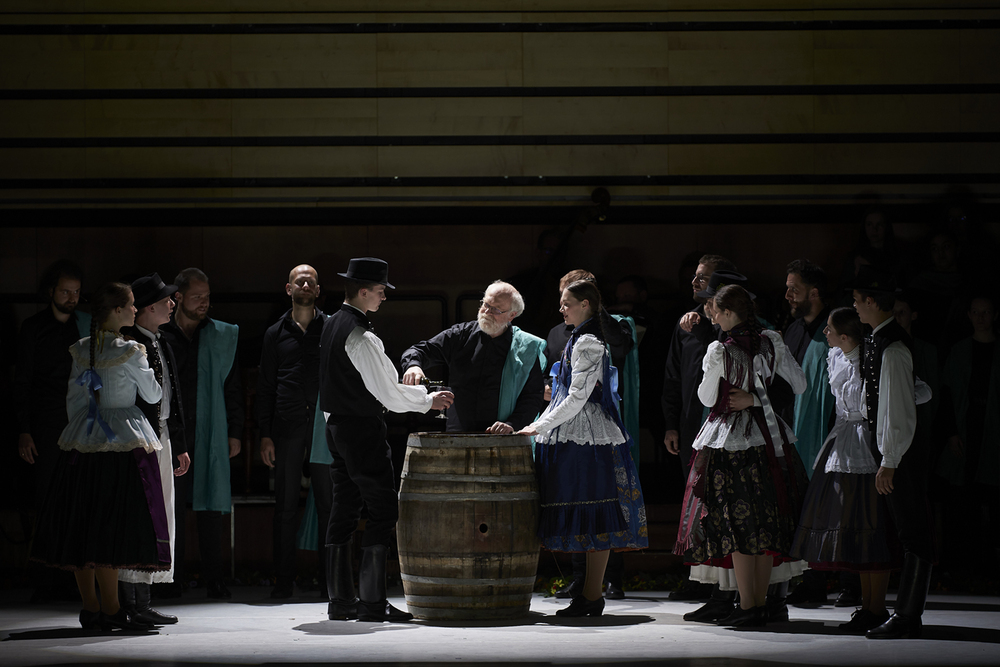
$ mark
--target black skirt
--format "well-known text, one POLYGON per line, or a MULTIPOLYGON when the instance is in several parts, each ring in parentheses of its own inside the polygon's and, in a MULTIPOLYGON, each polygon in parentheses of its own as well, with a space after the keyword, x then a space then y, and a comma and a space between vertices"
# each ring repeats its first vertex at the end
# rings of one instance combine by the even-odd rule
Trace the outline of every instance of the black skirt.
POLYGON ((806 494, 798 529, 791 548, 792 555, 808 562, 811 569, 865 572, 898 569, 902 561, 902 550, 889 514, 886 501, 875 489, 875 473, 859 474, 825 471, 825 466, 836 441, 830 440, 823 448, 806 494))
POLYGON ((170 562, 162 562, 162 552, 159 548, 146 492, 134 452, 81 453, 74 451, 61 451, 52 477, 48 494, 40 510, 30 559, 48 566, 69 570, 80 570, 98 567, 123 568, 146 571, 168 570, 170 562))

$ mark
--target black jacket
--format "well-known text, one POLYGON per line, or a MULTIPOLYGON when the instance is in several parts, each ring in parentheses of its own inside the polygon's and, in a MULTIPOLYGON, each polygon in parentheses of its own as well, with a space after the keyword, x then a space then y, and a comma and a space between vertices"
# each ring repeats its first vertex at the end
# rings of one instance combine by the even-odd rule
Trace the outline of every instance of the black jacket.
MULTIPOLYGON (((159 349, 162 353, 160 357, 164 375, 169 379, 171 391, 170 404, 170 414, 167 421, 172 453, 174 457, 187 452, 184 411, 181 386, 178 380, 177 364, 170 346, 164 343, 161 335, 159 349)), ((159 412, 158 404, 150 404, 137 394, 136 399, 136 404, 153 427, 154 431, 158 431, 159 412)), ((147 351, 147 358, 151 357, 154 352, 153 341, 136 326, 122 328, 121 333, 144 345, 147 351)))

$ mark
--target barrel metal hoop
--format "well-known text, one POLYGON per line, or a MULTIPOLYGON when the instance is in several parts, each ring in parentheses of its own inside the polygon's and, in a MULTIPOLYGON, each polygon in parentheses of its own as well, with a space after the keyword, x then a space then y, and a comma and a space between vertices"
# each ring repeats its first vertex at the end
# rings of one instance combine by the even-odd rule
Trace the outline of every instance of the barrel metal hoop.
POLYGON ((415 595, 404 595, 408 605, 454 603, 459 600, 466 599, 477 599, 487 597, 488 601, 491 605, 501 602, 512 602, 524 604, 529 604, 531 597, 531 593, 524 593, 520 594, 480 596, 470 595, 439 595, 435 596, 415 595))
POLYGON ((531 474, 494 476, 488 475, 439 474, 433 473, 425 473, 409 472, 404 470, 401 475, 402 478, 417 481, 442 482, 474 482, 497 483, 508 483, 531 482, 535 480, 535 476, 531 474))
POLYGON ((519 585, 529 585, 533 586, 535 582, 535 577, 528 577, 506 578, 501 579, 495 578, 468 579, 441 577, 431 577, 401 573, 401 580, 409 582, 423 584, 463 586, 476 586, 485 585, 496 586, 519 585))
POLYGON ((471 501, 482 502, 525 501, 536 501, 540 498, 538 492, 512 493, 467 494, 449 493, 436 494, 426 493, 400 492, 399 501, 430 502, 471 501))
POLYGON ((526 444, 521 442, 501 445, 494 440, 479 442, 468 442, 470 441, 459 442, 437 441, 433 440, 425 442, 411 438, 407 444, 407 448, 424 449, 485 449, 494 448, 514 451, 519 448, 524 447, 530 452, 530 447, 526 444))

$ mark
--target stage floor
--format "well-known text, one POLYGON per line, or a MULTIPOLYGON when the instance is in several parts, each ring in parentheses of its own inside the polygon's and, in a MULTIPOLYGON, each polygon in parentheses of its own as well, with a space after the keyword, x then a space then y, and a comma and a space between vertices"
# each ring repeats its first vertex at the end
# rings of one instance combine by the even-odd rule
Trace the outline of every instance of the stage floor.
MULTIPOLYGON (((736 630, 682 621, 681 615, 698 607, 696 603, 668 602, 665 593, 630 593, 625 600, 608 602, 603 618, 563 620, 553 614, 567 602, 535 595, 529 616, 517 621, 497 623, 415 621, 406 625, 327 621, 325 604, 308 597, 296 597, 283 604, 272 603, 265 588, 233 587, 234 600, 223 602, 205 599, 203 590, 189 591, 182 599, 158 601, 155 606, 180 618, 180 622, 149 635, 87 634, 78 628, 78 604, 28 605, 29 591, 7 592, 0 603, 0 660, 2 667, 84 664, 138 665, 303 664, 327 663, 407 666, 457 663, 537 665, 572 664, 769 665, 829 665, 857 667, 864 665, 1000 665, 1000 597, 931 595, 924 618, 924 640, 878 641, 840 634, 836 625, 849 619, 851 609, 791 607, 791 621, 760 629, 736 630)), ((405 609, 401 594, 390 600, 405 609)))

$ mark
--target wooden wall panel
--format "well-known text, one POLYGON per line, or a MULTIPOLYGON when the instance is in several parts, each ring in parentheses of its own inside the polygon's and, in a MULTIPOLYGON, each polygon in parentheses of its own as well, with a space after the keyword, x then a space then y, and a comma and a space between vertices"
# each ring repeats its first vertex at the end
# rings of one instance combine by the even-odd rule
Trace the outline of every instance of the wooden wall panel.
POLYGON ((433 34, 383 34, 378 34, 378 85, 383 87, 398 86, 524 86, 522 70, 522 36, 518 34, 471 34, 455 33, 433 34))
POLYGON ((49 35, 4 35, 0 42, 0 89, 44 89, 81 88, 85 86, 85 62, 82 56, 84 38, 75 36, 49 35))
POLYGON ((379 119, 378 114, 379 101, 374 99, 232 99, 232 135, 242 137, 287 136, 372 136, 378 134, 379 119))
MULTIPOLYGON (((288 34, 284 35, 240 35, 232 37, 232 76, 230 86, 244 88, 327 87, 373 87, 377 85, 376 68, 376 37, 371 35, 315 34, 307 35, 288 34)), ((228 85, 223 80, 216 85, 228 85)))
POLYGON ((524 86, 613 86, 664 85, 669 82, 669 54, 667 33, 614 33, 588 32, 586 33, 524 34, 524 86))
POLYGON ((888 184, 867 184, 888 197, 910 198, 919 184, 930 197, 952 185, 994 194, 1000 177, 994 160, 1000 129, 1000 6, 973 1, 954 11, 928 1, 786 0, 623 1, 593 0, 485 0, 474 7, 457 0, 290 0, 217 0, 145 3, 141 14, 122 0, 56 1, 13 4, 0 23, 0 152, 24 163, 3 167, 0 198, 42 207, 59 197, 77 197, 114 206, 117 198, 183 207, 202 199, 206 205, 261 206, 447 205, 579 205, 591 188, 605 184, 620 204, 687 203, 701 191, 707 206, 733 194, 755 201, 804 202, 796 184, 807 181, 818 198, 866 188, 864 174, 886 174, 888 184), (128 188, 129 178, 160 179, 128 188))
POLYGON ((233 104, 231 100, 213 100, 169 99, 165 100, 88 100, 85 107, 86 119, 86 137, 220 137, 233 136, 233 104))
POLYGON ((758 31, 752 32, 708 32, 670 33, 670 84, 676 86, 734 85, 798 85, 814 83, 814 56, 813 33, 809 31, 758 31))
POLYGON ((232 85, 233 59, 230 35, 91 35, 86 38, 83 56, 86 67, 86 86, 90 88, 196 88, 232 85))
POLYGON ((520 135, 525 133, 525 103, 531 101, 516 97, 481 97, 448 99, 442 98, 385 98, 378 100, 378 136, 441 136, 456 135, 477 136, 481 135, 496 136, 520 135))
POLYGON ((281 148, 240 147, 232 149, 233 158, 232 177, 351 177, 372 175, 377 169, 377 149, 368 147, 303 147, 281 148))
POLYGON ((22 138, 27 137, 76 137, 87 136, 86 125, 85 102, 80 100, 1 100, 0 105, 0 137, 22 138))

